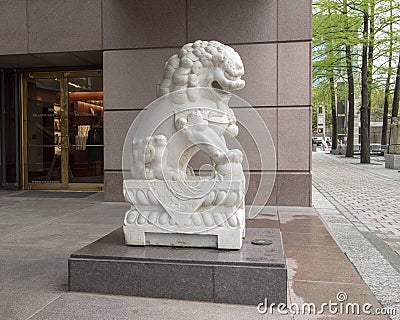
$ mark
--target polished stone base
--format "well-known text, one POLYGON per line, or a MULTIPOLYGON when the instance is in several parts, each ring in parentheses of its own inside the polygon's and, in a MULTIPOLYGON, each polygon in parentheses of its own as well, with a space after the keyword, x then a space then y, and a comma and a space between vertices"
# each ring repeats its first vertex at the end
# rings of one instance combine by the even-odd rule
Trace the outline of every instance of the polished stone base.
POLYGON ((385 157, 385 168, 400 170, 400 154, 386 154, 385 157))
POLYGON ((287 294, 287 272, 283 250, 280 230, 273 228, 247 228, 242 250, 225 250, 194 248, 160 247, 155 246, 147 247, 134 247, 125 245, 123 231, 119 228, 106 236, 72 254, 69 260, 69 290, 74 291, 175 299, 202 301, 221 303, 256 305, 267 298, 270 303, 285 303, 287 294), (264 239, 273 241, 271 245, 255 245, 250 242, 256 239, 264 239))

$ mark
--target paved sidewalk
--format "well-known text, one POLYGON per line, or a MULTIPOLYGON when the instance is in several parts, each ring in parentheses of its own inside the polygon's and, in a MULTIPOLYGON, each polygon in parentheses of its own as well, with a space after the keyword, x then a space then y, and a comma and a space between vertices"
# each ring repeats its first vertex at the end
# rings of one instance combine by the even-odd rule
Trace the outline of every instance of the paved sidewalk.
MULTIPOLYGON (((284 320, 319 319, 387 319, 386 316, 330 314, 326 307, 323 315, 315 316, 296 314, 281 315, 275 310, 274 314, 258 314, 256 306, 231 305, 188 301, 67 292, 68 284, 67 262, 69 254, 112 231, 121 225, 127 205, 123 203, 104 203, 101 193, 82 198, 56 198, 54 193, 49 197, 39 197, 35 192, 17 192, 17 197, 4 193, 0 194, 0 320, 18 320, 89 320, 174 319, 178 320, 189 319, 219 319, 280 319, 284 320)), ((359 304, 370 303, 375 310, 381 306, 348 259, 331 236, 315 210, 311 208, 279 207, 268 207, 255 219, 246 221, 249 227, 268 228, 278 228, 282 231, 288 274, 288 303, 297 303, 300 307, 305 303, 314 303, 319 310, 323 303, 337 302, 339 293, 348 297, 346 302, 359 304)))
POLYGON ((372 164, 367 165, 359 163, 359 159, 345 158, 341 156, 335 156, 321 152, 313 153, 313 184, 324 196, 329 197, 335 202, 335 206, 362 232, 371 232, 377 239, 381 239, 392 251, 400 255, 400 173, 396 170, 385 169, 382 158, 373 158, 372 164))
MULTIPOLYGON (((351 159, 319 152, 313 154, 313 204, 330 232, 343 251, 356 268, 364 281, 384 307, 400 310, 400 259, 399 255, 400 233, 400 175, 397 170, 385 169, 383 159, 376 156, 370 165, 359 164, 359 159, 351 159)), ((400 312, 391 317, 393 319, 400 319, 400 312)))

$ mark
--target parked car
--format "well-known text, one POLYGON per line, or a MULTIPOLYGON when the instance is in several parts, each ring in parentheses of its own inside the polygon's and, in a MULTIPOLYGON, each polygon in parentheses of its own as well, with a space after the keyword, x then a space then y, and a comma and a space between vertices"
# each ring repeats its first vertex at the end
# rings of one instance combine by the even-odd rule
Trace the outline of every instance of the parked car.
POLYGON ((312 144, 316 144, 317 146, 321 146, 322 144, 322 138, 320 137, 312 137, 312 144))
MULTIPOLYGON (((370 154, 373 155, 378 155, 383 156, 388 147, 387 145, 373 144, 371 144, 370 147, 370 154)), ((358 154, 357 155, 361 154, 361 145, 359 144, 354 144, 354 154, 358 154)))

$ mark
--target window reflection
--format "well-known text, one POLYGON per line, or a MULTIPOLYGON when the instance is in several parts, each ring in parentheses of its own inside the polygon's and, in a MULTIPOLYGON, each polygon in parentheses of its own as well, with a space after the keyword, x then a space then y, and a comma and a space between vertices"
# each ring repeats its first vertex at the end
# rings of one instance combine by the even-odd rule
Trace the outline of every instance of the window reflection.
POLYGON ((104 158, 103 118, 104 114, 102 76, 95 77, 83 77, 69 78, 64 81, 65 88, 61 91, 62 81, 58 78, 49 79, 27 78, 27 161, 28 183, 36 184, 51 183, 103 183, 104 158), (68 173, 68 181, 62 181, 62 176, 67 177, 61 172, 68 173), (68 113, 62 106, 68 107, 68 113), (61 101, 67 101, 67 105, 61 101))
POLYGON ((69 126, 69 140, 70 144, 69 153, 69 162, 70 166, 69 175, 70 182, 87 183, 103 183, 104 160, 103 151, 104 147, 103 128, 103 117, 104 113, 102 85, 102 77, 86 77, 84 78, 69 78, 68 85, 69 89, 68 98, 69 116, 68 120, 69 126))
POLYGON ((61 149, 58 145, 61 134, 61 116, 60 93, 60 83, 55 79, 27 79, 27 150, 28 172, 28 182, 33 183, 61 183, 61 149))

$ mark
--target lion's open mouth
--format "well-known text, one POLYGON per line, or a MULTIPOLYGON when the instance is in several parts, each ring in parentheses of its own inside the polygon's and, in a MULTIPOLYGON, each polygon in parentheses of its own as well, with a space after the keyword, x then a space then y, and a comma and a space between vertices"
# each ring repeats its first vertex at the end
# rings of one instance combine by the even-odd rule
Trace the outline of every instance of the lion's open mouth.
POLYGON ((213 81, 211 84, 214 89, 217 89, 224 90, 220 84, 219 85, 218 81, 213 81))

